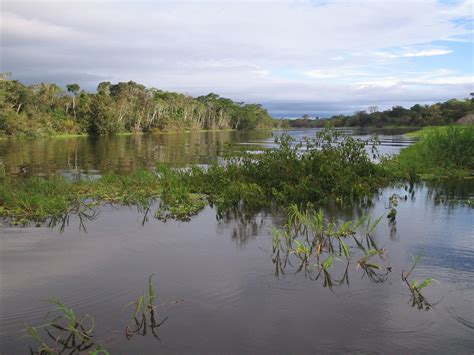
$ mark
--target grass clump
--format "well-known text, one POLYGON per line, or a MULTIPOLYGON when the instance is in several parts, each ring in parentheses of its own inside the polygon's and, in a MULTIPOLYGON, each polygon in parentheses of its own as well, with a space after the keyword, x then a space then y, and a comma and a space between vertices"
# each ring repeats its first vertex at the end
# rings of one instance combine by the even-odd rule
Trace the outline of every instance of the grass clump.
POLYGON ((474 176, 474 126, 449 126, 436 129, 427 130, 421 136, 420 141, 402 150, 399 155, 393 159, 393 162, 387 165, 399 173, 402 177, 413 176, 417 176, 426 179, 441 177, 463 177, 474 176))
POLYGON ((104 174, 99 180, 79 183, 77 186, 81 195, 99 200, 102 202, 111 203, 134 204, 145 206, 149 204, 150 200, 159 196, 162 190, 159 177, 153 172, 144 170, 140 170, 128 175, 121 175, 113 173, 104 174))
POLYGON ((0 216, 12 219, 13 224, 24 224, 31 220, 36 221, 42 221, 47 218, 53 218, 62 216, 65 213, 79 208, 83 200, 65 179, 58 177, 53 177, 49 179, 35 177, 27 180, 4 180, 0 185, 0 216))

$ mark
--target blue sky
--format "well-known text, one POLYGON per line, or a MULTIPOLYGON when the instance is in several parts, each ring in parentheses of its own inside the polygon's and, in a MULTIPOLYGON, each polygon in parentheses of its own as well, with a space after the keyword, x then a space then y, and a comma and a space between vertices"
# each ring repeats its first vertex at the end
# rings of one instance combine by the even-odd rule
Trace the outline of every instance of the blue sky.
POLYGON ((395 105, 411 106, 415 103, 429 103, 455 98, 466 98, 474 90, 473 1, 431 0, 395 1, 364 0, 358 1, 327 0, 323 1, 113 1, 3 0, 1 4, 1 72, 12 72, 13 77, 28 83, 43 81, 64 84, 75 82, 85 89, 94 90, 100 81, 136 81, 149 86, 196 95, 214 92, 238 101, 263 103, 274 116, 296 117, 306 113, 312 116, 323 116, 340 113, 348 113, 374 105, 385 108, 395 105))

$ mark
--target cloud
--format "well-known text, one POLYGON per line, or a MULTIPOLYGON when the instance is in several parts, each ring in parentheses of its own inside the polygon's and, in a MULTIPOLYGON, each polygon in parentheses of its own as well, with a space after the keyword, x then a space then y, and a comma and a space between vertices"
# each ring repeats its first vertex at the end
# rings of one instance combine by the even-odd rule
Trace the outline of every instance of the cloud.
POLYGON ((420 57, 424 57, 444 55, 448 54, 453 53, 453 50, 447 49, 427 49, 425 50, 416 50, 405 52, 394 54, 395 53, 381 52, 376 52, 375 54, 380 57, 393 59, 394 58, 399 58, 420 57))
POLYGON ((442 70, 444 62, 434 69, 428 61, 432 58, 453 58, 459 61, 463 54, 445 42, 472 35, 471 27, 459 23, 459 19, 472 19, 469 0, 448 6, 433 0, 405 1, 339 1, 217 2, 119 1, 45 1, 2 0, 0 71, 10 71, 17 78, 30 83, 37 81, 55 81, 63 85, 76 81, 84 88, 95 90, 98 81, 134 80, 155 87, 198 95, 215 92, 239 101, 262 101, 275 108, 284 103, 289 111, 303 101, 312 108, 340 105, 340 110, 378 100, 396 103, 406 100, 408 92, 414 100, 430 99, 434 101, 464 94, 472 86, 468 79, 473 69, 469 66, 459 67, 459 72, 427 77, 404 75, 410 69, 415 71, 427 65, 433 70, 442 70), (405 58, 419 58, 420 68, 401 66, 405 58), (379 93, 381 87, 388 89, 379 93))

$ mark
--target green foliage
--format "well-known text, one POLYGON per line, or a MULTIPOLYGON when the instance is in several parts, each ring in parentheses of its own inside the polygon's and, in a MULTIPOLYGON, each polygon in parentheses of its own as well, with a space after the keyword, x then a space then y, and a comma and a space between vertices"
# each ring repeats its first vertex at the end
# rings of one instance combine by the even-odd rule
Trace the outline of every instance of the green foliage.
POLYGON ((384 260, 385 251, 377 247, 370 235, 382 218, 373 221, 368 217, 363 217, 357 221, 348 221, 344 223, 327 220, 322 211, 316 211, 310 203, 304 209, 294 204, 287 208, 287 222, 281 230, 273 229, 273 261, 276 267, 275 271, 276 275, 285 273, 286 268, 293 265, 297 266, 297 272, 304 271, 306 276, 313 280, 324 279, 324 287, 332 288, 336 286, 349 283, 349 266, 353 259, 358 258, 355 265, 363 271, 363 276, 367 276, 373 282, 384 282, 391 270, 390 266, 385 269, 373 259, 384 260), (342 274, 335 278, 332 269, 342 270, 342 274), (345 265, 342 269, 336 267, 337 261, 345 265), (296 263, 292 259, 296 259, 296 263))
POLYGON ((424 310, 428 311, 432 308, 432 304, 426 299, 421 291, 432 283, 432 278, 427 278, 420 283, 417 279, 413 279, 410 283, 409 278, 411 274, 419 263, 424 255, 423 251, 413 258, 413 264, 408 272, 402 271, 402 280, 404 281, 411 292, 411 306, 416 307, 420 310, 424 310))
POLYGON ((369 196, 388 181, 385 171, 371 160, 364 148, 364 142, 324 130, 315 139, 307 139, 303 144, 295 144, 289 136, 285 135, 278 139, 279 147, 264 150, 258 153, 244 151, 237 155, 228 157, 224 165, 215 165, 208 168, 195 167, 183 170, 174 170, 162 167, 156 172, 138 171, 128 175, 106 174, 97 180, 74 182, 58 177, 28 179, 19 181, 10 179, 0 180, 0 216, 8 217, 13 223, 42 222, 49 218, 63 218, 70 213, 82 211, 99 203, 135 204, 147 209, 152 201, 159 198, 160 207, 154 216, 163 220, 170 218, 186 221, 210 203, 223 210, 244 204, 247 208, 258 209, 275 203, 282 208, 292 203, 314 202, 320 204, 339 203, 351 203, 369 196))
POLYGON ((383 170, 372 161, 364 148, 365 142, 330 131, 322 131, 314 139, 307 139, 302 143, 296 144, 289 135, 284 135, 275 141, 280 145, 276 148, 265 149, 257 153, 244 151, 236 156, 228 158, 222 166, 213 166, 208 169, 196 167, 190 170, 185 177, 192 191, 208 194, 214 202, 233 204, 243 201, 250 205, 265 206, 275 201, 283 206, 293 202, 314 202, 323 203, 351 201, 370 195, 387 180, 383 170))
POLYGON ((53 177, 49 179, 35 178, 17 181, 15 180, 5 180, 0 183, 0 215, 4 217, 8 217, 12 218, 15 224, 24 224, 30 221, 42 221, 48 218, 53 218, 58 217, 76 207, 80 204, 80 198, 71 187, 70 183, 63 179, 58 177, 53 177))
POLYGON ((91 349, 92 354, 108 354, 108 352, 100 346, 93 348, 95 344, 93 340, 95 325, 94 319, 90 315, 77 316, 73 310, 58 300, 54 299, 47 301, 56 307, 51 311, 47 313, 49 317, 46 324, 34 327, 26 324, 24 330, 26 336, 32 338, 37 344, 37 349, 29 348, 31 354, 45 355, 50 354, 61 354, 65 353, 72 354, 79 354, 91 349))
POLYGON ((254 129, 274 126, 275 122, 261 105, 239 103, 211 94, 196 99, 183 94, 162 91, 152 88, 148 88, 132 81, 113 84, 106 82, 98 84, 97 93, 81 92, 79 84, 67 84, 67 92, 56 85, 43 83, 27 86, 4 75, 0 80, 0 135, 34 137, 68 133, 69 134, 88 133, 92 135, 102 135, 123 132, 176 131, 203 129, 254 129))
POLYGON ((366 111, 360 111, 356 112, 352 115, 337 115, 327 119, 309 119, 306 115, 302 118, 293 120, 286 120, 291 127, 303 128, 316 127, 324 127, 329 124, 335 127, 369 127, 406 126, 413 126, 417 127, 426 126, 446 125, 453 124, 469 114, 474 113, 474 100, 469 99, 461 100, 452 99, 445 102, 431 105, 421 105, 417 104, 408 109, 399 106, 395 106, 390 109, 382 111, 378 111, 376 107, 371 107, 366 111))
POLYGON ((145 336, 147 333, 147 328, 149 327, 154 337, 158 339, 156 331, 157 328, 164 324, 168 317, 165 317, 162 321, 158 321, 158 315, 156 311, 158 307, 155 303, 155 291, 152 278, 157 274, 151 274, 148 278, 148 302, 145 292, 127 305, 134 305, 134 310, 131 323, 125 327, 125 334, 128 340, 135 334, 139 334, 145 336))
POLYGON ((420 175, 424 177, 445 176, 466 176, 474 173, 474 126, 450 126, 437 129, 432 129, 423 134, 418 142, 402 150, 399 155, 393 158, 391 162, 388 162, 387 167, 404 177, 411 175, 420 175))

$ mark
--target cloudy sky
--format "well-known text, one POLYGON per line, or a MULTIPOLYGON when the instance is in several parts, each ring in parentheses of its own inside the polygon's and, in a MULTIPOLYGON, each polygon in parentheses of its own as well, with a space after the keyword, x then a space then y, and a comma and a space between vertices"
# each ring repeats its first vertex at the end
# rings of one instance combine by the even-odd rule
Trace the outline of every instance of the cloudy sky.
POLYGON ((74 82, 93 92, 100 81, 135 81, 161 89, 199 95, 215 92, 238 101, 263 103, 275 116, 295 117, 305 113, 321 116, 361 109, 373 104, 383 108, 398 104, 407 106, 469 96, 474 90, 473 2, 469 0, 353 0, 277 1, 86 1, 45 1, 1 0, 1 72, 12 72, 14 78, 29 83, 44 81, 63 85, 74 82))

